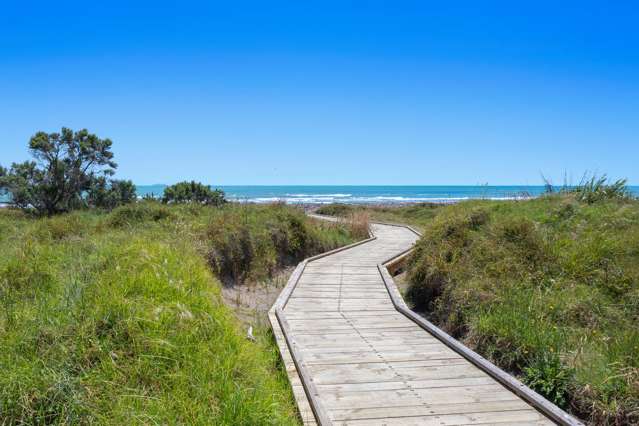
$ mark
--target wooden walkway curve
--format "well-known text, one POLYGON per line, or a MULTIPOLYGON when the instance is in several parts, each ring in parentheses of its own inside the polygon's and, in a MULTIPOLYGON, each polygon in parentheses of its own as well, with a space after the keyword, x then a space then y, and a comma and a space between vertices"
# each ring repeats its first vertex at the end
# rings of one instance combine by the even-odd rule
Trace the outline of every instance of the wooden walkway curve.
POLYGON ((408 311, 388 272, 380 265, 410 249, 419 236, 408 227, 380 224, 371 224, 372 238, 357 244, 306 260, 297 267, 269 314, 270 319, 304 424, 377 425, 431 425, 496 424, 540 425, 545 424, 579 424, 576 420, 434 327, 408 311))

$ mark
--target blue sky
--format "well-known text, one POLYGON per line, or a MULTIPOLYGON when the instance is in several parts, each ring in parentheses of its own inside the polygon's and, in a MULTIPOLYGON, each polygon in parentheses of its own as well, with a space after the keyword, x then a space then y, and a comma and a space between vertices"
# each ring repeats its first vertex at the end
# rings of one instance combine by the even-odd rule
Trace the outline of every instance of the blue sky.
POLYGON ((577 179, 586 169, 639 183, 639 7, 636 2, 487 2, 351 2, 135 2, 34 2, 4 1, 0 18, 0 164, 27 159, 26 141, 37 130, 54 131, 63 126, 88 129, 113 141, 120 176, 144 185, 190 179, 219 184, 540 184, 540 171, 560 183, 565 172, 577 179))

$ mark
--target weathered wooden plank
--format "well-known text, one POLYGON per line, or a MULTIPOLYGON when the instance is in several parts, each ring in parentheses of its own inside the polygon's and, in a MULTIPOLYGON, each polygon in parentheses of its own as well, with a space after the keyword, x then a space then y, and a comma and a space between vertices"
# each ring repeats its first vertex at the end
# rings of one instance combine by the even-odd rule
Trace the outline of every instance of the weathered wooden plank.
POLYGON ((516 411, 502 411, 460 414, 438 415, 407 417, 401 417, 387 418, 380 422, 380 419, 349 420, 336 422, 336 424, 343 425, 364 426, 375 425, 420 426, 424 425, 428 426, 432 425, 443 426, 484 424, 505 425, 517 425, 526 424, 543 425, 552 424, 548 419, 535 410, 528 408, 528 409, 516 411))
MULTIPOLYGON (((386 350, 396 350, 399 346, 395 343, 391 342, 389 345, 384 341, 373 344, 370 344, 362 340, 355 340, 346 345, 342 342, 330 344, 327 342, 320 342, 319 344, 315 345, 306 344, 301 348, 303 352, 322 353, 330 353, 346 351, 371 350, 378 352, 386 350)), ((436 340, 429 340, 427 341, 423 341, 417 344, 413 343, 404 347, 407 352, 412 351, 428 350, 434 347, 442 347, 436 340)))
POLYGON ((344 362, 355 363, 359 362, 364 363, 372 360, 397 361, 415 361, 432 359, 451 358, 461 358, 459 355, 447 348, 443 348, 439 345, 432 345, 431 347, 420 351, 410 350, 377 350, 373 351, 367 350, 347 350, 346 348, 335 352, 327 352, 317 353, 311 350, 307 349, 302 350, 302 354, 308 363, 340 363, 344 362))
MULTIPOLYGON (((408 335, 396 334, 392 336, 383 336, 373 332, 369 332, 367 337, 355 331, 349 333, 339 334, 328 334, 298 335, 296 340, 304 347, 310 348, 324 345, 337 344, 342 344, 346 346, 350 343, 358 344, 361 342, 368 344, 373 349, 377 349, 379 344, 385 347, 393 346, 399 347, 396 345, 409 346, 415 343, 415 339, 414 335, 408 335)), ((439 343, 432 338, 423 338, 421 343, 429 342, 436 345, 439 343)))
POLYGON ((292 311, 288 311, 286 312, 288 320, 303 319, 311 319, 315 320, 322 319, 347 318, 351 319, 358 318, 378 318, 383 315, 384 319, 393 317, 396 318, 400 317, 405 318, 404 316, 400 314, 393 308, 387 308, 385 312, 349 311, 343 310, 338 312, 338 311, 309 312, 303 311, 298 312, 292 311))
POLYGON ((414 353, 408 354, 396 352, 392 355, 386 354, 382 355, 377 352, 365 351, 359 351, 357 358, 353 357, 353 352, 343 352, 337 354, 333 353, 330 358, 319 358, 314 357, 310 354, 304 353, 308 365, 351 365, 356 366, 357 364, 390 363, 404 363, 420 361, 451 360, 464 360, 456 354, 450 354, 437 351, 427 355, 414 353))
POLYGON ((454 379, 474 377, 481 377, 485 374, 478 370, 474 367, 466 364, 431 367, 427 367, 405 368, 397 371, 385 365, 368 366, 367 364, 359 364, 357 368, 341 365, 331 366, 319 365, 309 365, 309 369, 316 383, 325 384, 353 383, 375 381, 397 381, 398 379, 413 380, 444 379, 454 379))
POLYGON ((382 382, 341 383, 343 384, 318 384, 318 387, 328 392, 356 392, 382 390, 422 389, 431 389, 463 387, 478 386, 482 386, 494 384, 494 380, 487 376, 456 379, 407 380, 382 382))
POLYGON ((291 297, 291 299, 297 299, 301 298, 308 299, 319 299, 338 300, 346 298, 353 300, 363 299, 364 300, 378 299, 382 300, 386 303, 390 301, 388 294, 385 294, 381 292, 366 292, 344 291, 339 290, 337 291, 318 291, 298 290, 291 297))
POLYGON ((301 326, 315 326, 312 328, 320 328, 323 326, 350 324, 357 326, 362 326, 381 325, 386 326, 390 324, 405 326, 410 326, 423 332, 420 327, 399 314, 392 317, 385 317, 381 322, 377 316, 372 315, 349 318, 348 316, 340 314, 333 318, 323 318, 320 322, 315 319, 308 319, 303 316, 301 317, 291 317, 291 315, 287 314, 287 318, 292 327, 301 326))
POLYGON ((518 411, 530 409, 528 405, 519 399, 514 400, 473 402, 460 404, 426 404, 414 406, 405 406, 397 405, 381 407, 359 408, 329 409, 329 415, 333 421, 361 419, 383 419, 388 418, 442 415, 459 414, 468 414, 488 412, 518 411))
MULTIPOLYGON (((407 406, 409 401, 415 401, 419 405, 454 404, 468 404, 472 403, 522 400, 515 395, 500 386, 494 384, 481 387, 468 387, 440 388, 435 391, 431 389, 418 389, 384 390, 340 393, 334 392, 326 395, 323 399, 328 409, 332 410, 338 408, 371 408, 380 407, 407 406)), ((524 407, 529 408, 529 405, 524 403, 524 407)), ((470 411, 457 411, 461 413, 470 411)))
POLYGON ((358 332, 363 336, 371 335, 389 337, 393 334, 409 334, 418 339, 423 335, 420 331, 409 325, 405 325, 400 323, 392 323, 376 328, 372 325, 364 326, 355 326, 347 323, 342 325, 333 325, 322 328, 311 325, 302 325, 290 328, 297 333, 304 334, 314 334, 318 335, 327 334, 340 334, 349 333, 354 330, 358 332))

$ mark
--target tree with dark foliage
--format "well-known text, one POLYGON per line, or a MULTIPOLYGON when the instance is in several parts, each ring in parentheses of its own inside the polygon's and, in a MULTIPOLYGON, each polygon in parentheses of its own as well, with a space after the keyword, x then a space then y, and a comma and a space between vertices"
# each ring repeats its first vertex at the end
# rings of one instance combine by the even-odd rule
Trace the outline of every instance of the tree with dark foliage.
POLYGON ((191 182, 183 181, 168 187, 164 189, 163 203, 181 203, 194 202, 209 205, 220 206, 226 202, 224 192, 218 189, 212 190, 210 186, 198 182, 192 181, 191 182))
POLYGON ((108 181, 105 177, 97 177, 94 181, 87 193, 86 201, 89 207, 103 208, 111 210, 120 205, 134 202, 137 198, 136 193, 136 188, 132 181, 128 180, 112 180, 108 181))
MULTIPOLYGON (((0 192, 9 193, 11 204, 24 210, 33 210, 39 214, 51 215, 89 206, 89 200, 95 200, 96 196, 90 194, 102 185, 104 190, 115 191, 112 196, 118 193, 121 184, 107 181, 113 175, 117 166, 113 159, 111 139, 102 139, 84 129, 76 131, 63 127, 60 133, 37 132, 29 141, 29 149, 35 160, 12 164, 9 170, 4 169, 0 170, 0 192)), ((97 203, 96 207, 106 207, 97 203)), ((129 181, 128 188, 133 185, 129 181)), ((125 195, 130 196, 129 190, 125 195)))

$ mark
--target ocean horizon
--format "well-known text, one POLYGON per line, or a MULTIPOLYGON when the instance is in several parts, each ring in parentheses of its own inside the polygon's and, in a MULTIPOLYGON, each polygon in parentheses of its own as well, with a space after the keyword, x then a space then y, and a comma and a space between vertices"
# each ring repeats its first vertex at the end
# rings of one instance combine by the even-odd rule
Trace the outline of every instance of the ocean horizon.
MULTIPOLYGON (((283 202, 290 204, 325 204, 336 203, 359 204, 399 204, 432 202, 437 203, 445 203, 476 199, 505 200, 513 200, 537 197, 545 192, 546 188, 542 185, 429 185, 412 186, 382 185, 220 185, 211 187, 220 189, 225 192, 228 199, 234 201, 260 203, 283 202)), ((167 185, 158 184, 154 185, 137 185, 138 196, 152 195, 157 197, 161 196, 167 185)), ((639 196, 639 186, 628 186, 634 195, 639 196)))
MULTIPOLYGON (((519 200, 536 197, 546 192, 545 185, 438 185, 405 186, 393 185, 220 185, 211 187, 223 190, 229 200, 238 202, 263 203, 284 202, 288 204, 327 204, 334 203, 357 204, 378 204, 382 205, 421 203, 452 203, 467 200, 477 199, 498 200, 519 200)), ((162 196, 164 189, 169 185, 161 184, 136 185, 138 197, 151 196, 158 198, 162 196)), ((633 195, 639 197, 639 186, 627 186, 633 195)), ((0 195, 0 203, 6 203, 9 197, 0 195)))

